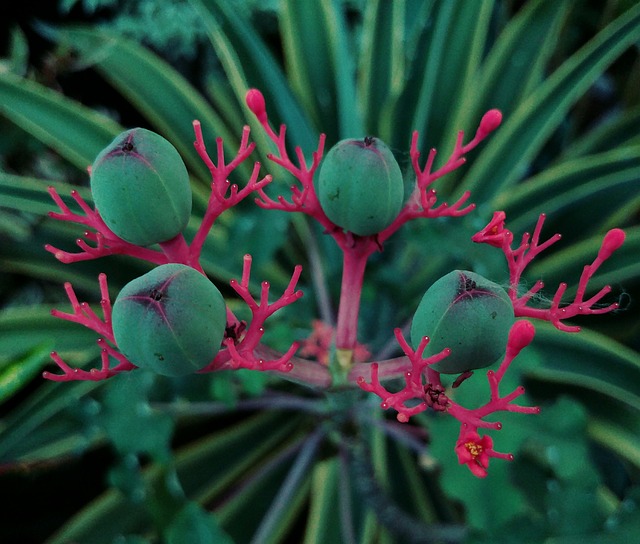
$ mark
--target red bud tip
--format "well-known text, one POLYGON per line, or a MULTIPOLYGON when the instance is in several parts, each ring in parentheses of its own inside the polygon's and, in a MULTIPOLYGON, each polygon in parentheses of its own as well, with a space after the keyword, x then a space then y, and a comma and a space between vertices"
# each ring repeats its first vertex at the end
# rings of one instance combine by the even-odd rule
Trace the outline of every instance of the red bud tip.
POLYGON ((502 113, 496 109, 492 109, 485 113, 481 121, 479 126, 478 131, 483 137, 487 135, 496 129, 501 124, 502 118, 502 113))
POLYGON ((251 89, 246 92, 245 100, 247 105, 252 112, 257 118, 260 123, 263 123, 267 121, 266 107, 264 97, 260 91, 256 89, 251 89))
POLYGON ((508 347, 515 350, 518 352, 531 343, 535 334, 535 328, 533 324, 526 320, 521 320, 515 322, 510 331, 508 341, 508 347))
POLYGON ((608 231, 603 240, 598 256, 600 259, 605 260, 611 256, 613 252, 620 248, 624 241, 626 236, 623 230, 615 228, 608 231))

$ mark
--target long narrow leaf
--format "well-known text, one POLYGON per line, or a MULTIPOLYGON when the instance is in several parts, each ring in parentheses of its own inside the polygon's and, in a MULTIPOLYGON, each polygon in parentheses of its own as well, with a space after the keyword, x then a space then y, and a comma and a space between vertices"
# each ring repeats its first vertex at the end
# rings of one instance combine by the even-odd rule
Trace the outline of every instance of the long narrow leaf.
POLYGON ((476 199, 483 200, 517 182, 524 174, 529 163, 541 149, 545 142, 562 121, 573 104, 594 82, 609 64, 615 60, 622 52, 640 38, 640 4, 636 4, 608 26, 568 59, 534 92, 518 107, 491 139, 470 169, 462 185, 464 189, 472 190, 476 199))
POLYGON ((96 156, 123 128, 114 121, 85 106, 33 81, 19 78, 9 73, 0 73, 0 113, 8 118, 29 133, 53 149, 81 170, 91 164, 96 156))
POLYGON ((223 138, 229 152, 235 151, 242 127, 237 127, 235 132, 230 131, 217 113, 195 88, 171 66, 149 50, 132 40, 117 34, 90 28, 68 28, 55 32, 58 42, 69 44, 77 52, 84 63, 94 68, 132 104, 136 106, 156 129, 169 139, 177 148, 189 167, 200 179, 209 182, 209 172, 193 148, 194 135, 192 125, 194 119, 200 120, 204 131, 212 140, 214 135, 223 138))
MULTIPOLYGON (((191 0, 198 11, 217 55, 226 73, 229 83, 233 89, 239 103, 244 104, 244 97, 248 87, 258 87, 267 97, 270 110, 274 110, 279 121, 287 124, 289 136, 304 150, 314 150, 317 145, 317 133, 313 130, 290 88, 279 65, 270 53, 263 41, 236 11, 240 6, 221 0, 191 0)), ((256 135, 256 141, 265 140, 256 135)), ((250 122, 255 125, 250 115, 250 122)))
POLYGON ((599 231, 604 226, 611 225, 610 215, 615 215, 620 221, 624 220, 620 213, 621 209, 627 209, 631 215, 640 197, 636 190, 640 176, 640 146, 618 148, 599 154, 565 161, 551 167, 508 192, 498 193, 489 206, 493 209, 505 210, 509 219, 510 228, 517 232, 525 231, 533 226, 541 212, 546 213, 552 225, 570 238, 573 233, 581 236, 599 231), (597 215, 583 213, 587 209, 598 209, 606 200, 606 207, 602 207, 597 215))
POLYGON ((337 105, 336 90, 332 83, 335 79, 330 52, 331 47, 326 25, 322 24, 323 16, 323 5, 319 2, 301 2, 294 0, 285 0, 281 2, 279 22, 283 43, 283 52, 287 78, 305 110, 310 113, 316 125, 332 139, 338 139, 337 120, 337 105))
POLYGON ((640 410, 640 355, 607 337, 585 329, 575 334, 563 333, 545 324, 537 323, 536 328, 536 337, 533 347, 540 356, 537 366, 526 371, 527 376, 553 383, 561 383, 605 394, 635 410, 640 410))

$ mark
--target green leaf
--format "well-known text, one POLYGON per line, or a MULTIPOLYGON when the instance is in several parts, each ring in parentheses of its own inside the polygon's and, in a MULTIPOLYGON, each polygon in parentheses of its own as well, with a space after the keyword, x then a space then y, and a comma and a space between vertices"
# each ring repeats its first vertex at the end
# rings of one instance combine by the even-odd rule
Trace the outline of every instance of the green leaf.
POLYGON ((461 129, 470 129, 476 127, 462 126, 462 122, 477 122, 485 111, 491 108, 499 108, 507 118, 513 110, 541 80, 547 64, 557 43, 561 23, 566 16, 571 3, 565 0, 550 2, 543 0, 535 0, 526 3, 501 29, 476 75, 477 83, 468 87, 464 102, 458 110, 460 114, 454 127, 461 129))
POLYGON ((0 72, 0 113, 36 138, 55 150, 66 159, 80 169, 84 169, 93 162, 95 156, 123 129, 115 121, 38 83, 7 73, 0 72))
POLYGON ((589 154, 594 154, 624 146, 636 146, 640 141, 640 107, 637 107, 614 113, 582 137, 563 150, 561 161, 589 154))
MULTIPOLYGON (((364 132, 360 109, 354 81, 355 67, 356 62, 352 54, 352 44, 349 38, 346 22, 341 10, 341 3, 335 0, 322 0, 324 23, 331 40, 331 49, 332 61, 335 72, 335 79, 338 108, 338 117, 340 137, 344 138, 352 136, 361 137, 364 132)), ((308 58, 307 62, 315 62, 314 58, 308 58)))
POLYGON ((474 162, 464 179, 462 188, 473 191, 475 200, 482 201, 516 183, 524 174, 527 166, 533 159, 553 132, 563 121, 569 110, 580 96, 589 88, 606 68, 627 48, 640 38, 640 5, 636 4, 602 30, 592 39, 563 63, 553 74, 523 101, 497 132, 492 136, 481 154, 474 162))
POLYGON ((0 360, 0 403, 5 401, 33 380, 42 370, 48 360, 53 345, 51 340, 41 345, 37 346, 14 359, 5 359, 4 353, 0 360))
POLYGON ((208 170, 193 147, 194 136, 192 121, 197 119, 201 122, 206 141, 212 141, 211 134, 222 137, 229 152, 236 152, 242 127, 237 127, 237 133, 230 131, 220 117, 191 84, 172 67, 153 53, 133 40, 114 33, 88 28, 67 28, 53 32, 59 42, 70 46, 79 54, 83 63, 95 69, 147 118, 152 126, 175 145, 191 171, 197 174, 200 180, 208 183, 210 178, 208 170))
POLYGON ((548 217, 548 224, 570 238, 576 233, 583 237, 621 224, 630 219, 640 202, 640 195, 636 195, 634 190, 640 175, 640 146, 620 147, 595 155, 571 159, 554 165, 510 190, 497 194, 490 205, 492 209, 504 210, 507 214, 509 228, 517 233, 532 229, 537 220, 539 213, 544 212, 548 217), (594 210, 599 208, 600 212, 596 214, 584 214, 585 210, 594 210))
POLYGON ((584 398, 584 403, 589 411, 590 416, 588 424, 588 430, 591 438, 638 468, 640 468, 640 444, 637 439, 640 434, 640 421, 637 410, 608 395, 606 390, 595 394, 590 391, 584 398))
POLYGON ((316 431, 307 438, 280 487, 277 494, 271 502, 270 506, 253 536, 253 542, 268 542, 276 535, 286 533, 285 529, 288 519, 288 509, 294 498, 310 475, 311 468, 314 463, 318 448, 324 436, 323 432, 316 431))
MULTIPOLYGON (((268 462, 268 457, 286 440, 290 439, 300 419, 286 414, 263 413, 240 421, 235 420, 230 426, 207 436, 178 450, 175 457, 177 474, 185 496, 200 503, 212 501, 229 491, 231 486, 236 482, 262 462, 268 462)), ((123 533, 143 533, 151 529, 143 504, 133 505, 114 489, 110 489, 89 504, 66 523, 50 540, 47 544, 64 543, 71 541, 87 542, 96 541, 108 541, 123 533)), ((165 468, 159 464, 153 464, 143 472, 144 480, 149 486, 165 468)), ((227 532, 232 535, 238 531, 251 534, 252 527, 244 516, 237 527, 230 527, 220 518, 227 532)), ((268 504, 252 504, 247 505, 254 513, 257 506, 266 509, 268 504)))
POLYGON ((197 544, 233 544, 232 540, 220 527, 212 516, 196 503, 190 501, 172 522, 165 536, 168 544, 182 544, 186 542, 197 544))
POLYGON ((567 333, 559 331, 547 323, 535 322, 536 334, 532 348, 538 356, 534 367, 526 367, 526 375, 536 379, 554 384, 563 384, 604 394, 636 410, 640 410, 640 354, 601 334, 585 329, 577 333, 567 333))
POLYGON ((302 106, 311 116, 317 126, 322 126, 324 132, 336 137, 337 131, 334 121, 337 117, 335 91, 331 84, 333 80, 333 73, 329 51, 329 38, 326 33, 326 25, 322 24, 322 6, 320 2, 304 3, 293 0, 283 0, 280 7, 279 28, 282 39, 284 62, 288 81, 299 99, 302 106), (308 62, 308 58, 315 58, 317 62, 313 66, 308 62))
MULTIPOLYGON (((398 100, 394 116, 404 121, 403 125, 410 130, 418 130, 423 134, 430 134, 430 142, 439 141, 442 124, 438 125, 434 119, 436 115, 435 104, 439 89, 439 76, 445 62, 449 28, 453 21, 456 6, 456 2, 436 2, 425 4, 425 17, 429 17, 433 22, 429 25, 424 25, 413 55, 409 57, 408 80, 404 90, 398 100)), ((393 147, 408 147, 410 134, 398 135, 393 141, 387 142, 393 147)), ((423 150, 427 148, 427 143, 421 140, 420 145, 423 150)))
POLYGON ((170 455, 170 444, 174 427, 174 423, 170 415, 151 407, 148 399, 156 374, 141 369, 112 377, 107 383, 101 411, 97 422, 103 427, 110 441, 121 455, 134 454, 146 454, 157 460, 167 460, 170 455))
POLYGON ((51 211, 60 211, 47 191, 48 186, 54 187, 65 203, 72 208, 78 206, 69 194, 74 190, 88 203, 92 203, 91 195, 89 189, 55 181, 44 180, 30 177, 21 176, 0 171, 0 197, 2 201, 2 207, 43 216, 47 215, 51 211))
MULTIPOLYGON (((242 15, 242 4, 219 0, 191 0, 194 6, 199 12, 215 51, 223 67, 238 102, 243 104, 251 125, 258 127, 253 116, 244 105, 245 92, 251 87, 256 87, 265 95, 268 111, 275 110, 273 123, 281 122, 286 124, 288 137, 304 150, 309 152, 317 147, 317 133, 311 127, 307 118, 293 94, 279 65, 269 51, 269 49, 242 15)), ((262 129, 257 127, 255 139, 268 149, 262 129)))
POLYGON ((313 471, 310 495, 310 510, 305 532, 304 544, 329 544, 343 541, 339 522, 336 518, 336 499, 338 492, 338 461, 336 457, 316 464, 313 471))

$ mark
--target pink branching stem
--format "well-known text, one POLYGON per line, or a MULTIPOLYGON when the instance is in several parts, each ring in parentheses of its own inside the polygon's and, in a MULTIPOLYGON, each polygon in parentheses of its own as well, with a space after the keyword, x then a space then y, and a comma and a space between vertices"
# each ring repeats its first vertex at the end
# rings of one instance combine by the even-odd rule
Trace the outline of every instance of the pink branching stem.
POLYGON ((80 324, 96 332, 111 342, 115 344, 111 321, 111 304, 108 289, 106 274, 102 273, 98 277, 101 295, 101 299, 100 303, 103 315, 102 319, 92 310, 88 303, 84 302, 80 303, 70 282, 65 282, 64 287, 67 295, 72 306, 73 313, 62 312, 55 309, 51 310, 51 314, 55 317, 80 324))
POLYGON ((466 160, 464 155, 473 149, 501 124, 502 117, 500 111, 494 109, 487 112, 483 117, 473 139, 464 145, 464 133, 460 131, 457 137, 454 149, 444 165, 432 172, 435 157, 437 153, 436 149, 431 149, 428 156, 424 167, 420 167, 420 153, 418 149, 418 131, 413 132, 410 151, 411 162, 416 176, 416 186, 412 196, 393 223, 379 234, 379 241, 383 242, 405 223, 416 218, 455 217, 463 216, 475 208, 475 204, 466 204, 471 195, 469 191, 464 192, 460 198, 453 204, 443 203, 437 206, 437 192, 429 187, 438 179, 462 166, 466 160))
POLYGON ((255 143, 249 143, 250 127, 244 126, 239 148, 235 156, 229 163, 225 163, 223 140, 219 136, 216 140, 217 164, 212 160, 207 151, 203 136, 200 122, 196 120, 193 124, 195 136, 194 147, 209 170, 212 178, 211 187, 211 193, 204 217, 192 242, 190 248, 192 262, 197 262, 201 253, 202 247, 208 234, 216 219, 226 210, 236 205, 250 194, 257 191, 261 194, 264 187, 271 182, 271 175, 259 179, 260 163, 256 162, 251 175, 246 185, 241 189, 235 184, 231 184, 228 178, 232 172, 250 156, 255 147, 255 143))
POLYGON ((450 350, 447 348, 436 354, 423 359, 424 351, 429 341, 429 337, 424 337, 415 352, 409 345, 398 327, 394 332, 396 338, 406 355, 410 364, 410 369, 404 372, 405 386, 399 391, 394 393, 390 392, 380 383, 378 363, 371 363, 370 382, 366 382, 363 376, 357 377, 357 383, 363 390, 372 392, 382 399, 381 407, 385 410, 391 408, 398 412, 397 419, 401 422, 407 422, 411 416, 424 411, 431 406, 439 406, 443 399, 430 397, 427 391, 429 383, 424 381, 425 370, 430 366, 442 360, 450 354, 450 350))
POLYGON ((256 199, 257 204, 266 209, 276 209, 289 212, 302 212, 314 218, 331 234, 337 230, 335 225, 327 218, 322 209, 314 189, 313 178, 315 172, 320 163, 324 152, 325 134, 320 135, 317 149, 312 154, 311 164, 309 166, 301 148, 296 146, 295 151, 298 164, 294 163, 289 156, 286 146, 286 126, 282 125, 276 135, 269 122, 264 98, 261 92, 256 89, 250 89, 246 95, 246 102, 249 108, 253 112, 268 136, 276 144, 277 153, 272 153, 268 155, 269 160, 291 173, 301 186, 291 186, 291 201, 287 201, 282 194, 275 200, 268 196, 264 190, 260 189, 258 191, 260 198, 256 199))
POLYGON ((289 172, 298 180, 300 187, 291 187, 291 202, 280 196, 274 201, 262 190, 258 190, 261 199, 256 202, 264 208, 305 213, 317 220, 336 241, 343 252, 343 274, 336 332, 337 359, 343 368, 350 369, 354 349, 357 344, 357 329, 363 279, 369 255, 382 249, 382 243, 407 221, 419 217, 461 216, 472 210, 474 205, 464 206, 470 195, 466 192, 456 203, 449 205, 444 203, 436 207, 436 193, 428 187, 437 179, 457 168, 464 163, 464 155, 470 151, 499 126, 502 116, 498 110, 491 110, 484 115, 473 139, 468 144, 463 144, 464 134, 460 132, 454 149, 446 164, 432 173, 436 151, 432 150, 423 169, 419 166, 418 133, 414 132, 411 149, 412 164, 416 173, 416 188, 413 197, 391 225, 376 235, 360 237, 344 231, 327 218, 322 209, 314 189, 313 176, 322 159, 325 137, 321 135, 318 147, 312 156, 312 165, 308 166, 301 149, 296 146, 297 165, 289 156, 285 143, 286 126, 282 125, 278 133, 271 128, 263 94, 255 88, 246 93, 246 103, 276 147, 278 153, 269 155, 269 159, 289 172))
POLYGON ((168 262, 188 265, 193 267, 202 272, 202 269, 197 259, 193 261, 189 247, 185 240, 183 235, 181 233, 173 238, 164 242, 160 242, 159 245, 167 258, 168 262))
POLYGON ((105 340, 101 338, 97 341, 101 348, 101 369, 94 368, 88 371, 71 367, 64 362, 57 352, 51 352, 51 359, 58 365, 64 374, 54 374, 47 371, 43 372, 43 377, 48 380, 60 382, 75 381, 81 380, 86 381, 100 381, 106 379, 122 372, 129 371, 137 368, 131 363, 120 353, 111 346, 107 344, 105 340), (115 366, 110 368, 110 357, 115 358, 119 363, 115 366))
POLYGON ((529 321, 522 320, 516 322, 510 332, 505 356, 497 372, 489 369, 487 376, 491 393, 490 401, 483 406, 473 410, 466 409, 450 400, 447 412, 461 422, 460 434, 454 449, 458 457, 460 464, 466 464, 473 474, 478 477, 486 477, 489 460, 492 457, 510 461, 514 458, 512 454, 496 452, 493 448, 493 442, 490 436, 486 435, 482 437, 478 434, 478 428, 485 428, 499 430, 503 427, 500 422, 486 422, 483 418, 497 411, 506 411, 533 414, 539 414, 539 407, 529 407, 512 404, 515 399, 524 393, 524 388, 520 386, 510 393, 501 398, 499 391, 499 385, 505 373, 513 360, 523 348, 530 344, 535 334, 535 329, 529 321))
POLYGON ((103 338, 97 339, 101 349, 101 356, 102 364, 101 369, 94 369, 86 371, 69 367, 56 352, 52 352, 51 358, 63 371, 63 375, 58 375, 45 371, 42 377, 55 381, 86 380, 101 380, 123 371, 127 371, 136 367, 106 342, 116 345, 113 333, 111 318, 112 309, 108 289, 106 274, 102 273, 98 277, 101 295, 100 304, 103 316, 101 319, 86 302, 79 302, 76 294, 70 282, 65 283, 64 287, 72 307, 73 313, 62 312, 53 308, 51 314, 55 317, 80 324, 98 333, 103 338), (118 362, 117 366, 110 368, 109 357, 115 358, 118 362))
POLYGON ((357 344, 357 329, 362 283, 368 257, 381 248, 376 236, 360 237, 345 232, 328 219, 321 207, 313 186, 313 176, 322 158, 324 148, 325 134, 321 134, 317 150, 313 152, 311 165, 308 164, 300 147, 295 148, 298 164, 294 163, 289 157, 285 142, 286 126, 282 125, 277 135, 270 126, 263 95, 257 89, 252 89, 247 92, 246 99, 247 104, 277 148, 277 154, 270 154, 269 159, 289 172, 298 180, 300 187, 295 186, 291 187, 291 201, 287 201, 283 196, 278 196, 276 201, 272 199, 262 190, 258 191, 261 198, 256 201, 261 207, 292 212, 302 212, 316 219, 336 241, 343 251, 343 271, 341 295, 336 332, 336 345, 343 359, 343 364, 347 367, 351 364, 352 354, 357 344))
POLYGON ((518 296, 518 288, 524 270, 534 258, 562 237, 558 233, 541 243, 540 237, 545 218, 544 214, 540 215, 532 235, 525 233, 519 246, 513 250, 512 245, 514 235, 504 226, 506 215, 503 211, 494 212, 492 220, 480 231, 471 238, 474 242, 485 243, 501 249, 506 257, 510 275, 509 295, 513 303, 515 315, 519 317, 535 318, 548 321, 560 330, 568 332, 578 332, 581 327, 565 325, 562 321, 578 315, 600 314, 612 311, 619 307, 618 302, 598 308, 601 299, 611 291, 611 286, 606 286, 585 301, 585 294, 590 280, 599 268, 624 242, 625 234, 621 229, 611 229, 605 236, 597 256, 591 264, 584 267, 573 302, 565 305, 562 300, 568 285, 564 282, 559 285, 548 308, 531 307, 527 305, 536 294, 545 286, 540 279, 523 295, 518 296))
POLYGON ((450 399, 441 383, 439 373, 430 367, 450 354, 450 350, 446 349, 430 357, 424 358, 423 353, 429 341, 428 337, 424 337, 415 351, 409 346, 400 329, 394 330, 396 338, 406 355, 402 363, 410 362, 410 369, 404 371, 405 384, 403 388, 396 392, 390 392, 380 383, 379 366, 376 362, 370 365, 370 379, 368 383, 362 375, 357 378, 357 383, 363 390, 372 392, 382 399, 381 408, 397 410, 397 421, 408 422, 409 418, 430 408, 449 414, 461 422, 461 435, 455 449, 461 463, 466 463, 476 476, 485 476, 489 457, 496 457, 511 460, 513 455, 495 452, 492 448, 492 441, 490 437, 480 437, 476 431, 480 428, 498 430, 502 427, 501 423, 485 421, 485 417, 499 411, 505 411, 534 414, 539 413, 539 408, 515 405, 513 401, 524 393, 524 388, 518 387, 512 392, 504 396, 500 396, 499 385, 514 358, 533 340, 535 329, 528 320, 516 321, 510 332, 505 355, 497 371, 489 370, 487 376, 490 392, 490 400, 484 405, 475 409, 466 409, 450 399))
POLYGON ((481 427, 499 430, 503 426, 498 422, 488 422, 483 419, 488 415, 500 411, 504 411, 535 414, 539 413, 539 408, 514 405, 513 401, 524 393, 524 388, 520 386, 510 393, 501 397, 499 391, 499 386, 501 381, 512 362, 522 349, 531 343, 535 334, 534 326, 528 320, 520 320, 515 323, 510 332, 505 356, 497 371, 491 370, 487 371, 487 378, 490 390, 490 400, 484 405, 478 408, 469 410, 450 400, 447 412, 469 428, 477 429, 481 427))
POLYGON ((245 368, 263 370, 277 370, 285 372, 292 369, 291 359, 300 345, 296 342, 288 349, 286 353, 274 360, 264 360, 255 354, 264 333, 264 323, 269 317, 282 308, 291 304, 303 296, 303 292, 295 289, 303 268, 299 265, 295 267, 290 281, 282 296, 273 303, 268 302, 270 286, 268 282, 262 282, 259 302, 251 294, 249 288, 250 275, 252 260, 251 255, 244 255, 243 268, 242 278, 240 282, 234 279, 230 281, 231 286, 247 305, 252 313, 251 322, 240 339, 228 338, 223 341, 226 350, 218 354, 212 363, 199 372, 206 372, 215 370, 226 364, 234 368, 245 368))
POLYGON ((61 250, 49 244, 45 244, 45 249, 54 255, 56 259, 66 264, 75 262, 95 259, 110 255, 119 254, 131 256, 157 264, 163 264, 167 262, 167 257, 161 252, 137 246, 121 239, 109 229, 100 216, 97 210, 91 208, 76 190, 71 191, 71 195, 84 214, 73 213, 62 199, 55 188, 50 186, 47 191, 59 208, 61 212, 49 212, 49 216, 55 219, 79 224, 94 230, 84 232, 84 238, 77 239, 76 243, 82 251, 78 253, 73 253, 61 250), (87 241, 96 245, 91 247, 87 241))

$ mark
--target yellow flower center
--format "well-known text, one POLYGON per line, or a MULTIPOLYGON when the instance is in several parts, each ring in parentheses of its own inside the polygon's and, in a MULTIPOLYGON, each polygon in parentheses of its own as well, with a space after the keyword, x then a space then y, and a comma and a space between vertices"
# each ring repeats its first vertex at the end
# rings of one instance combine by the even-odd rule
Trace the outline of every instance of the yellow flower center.
POLYGON ((478 457, 481 454, 483 450, 483 446, 474 442, 466 442, 465 446, 474 459, 478 457))

